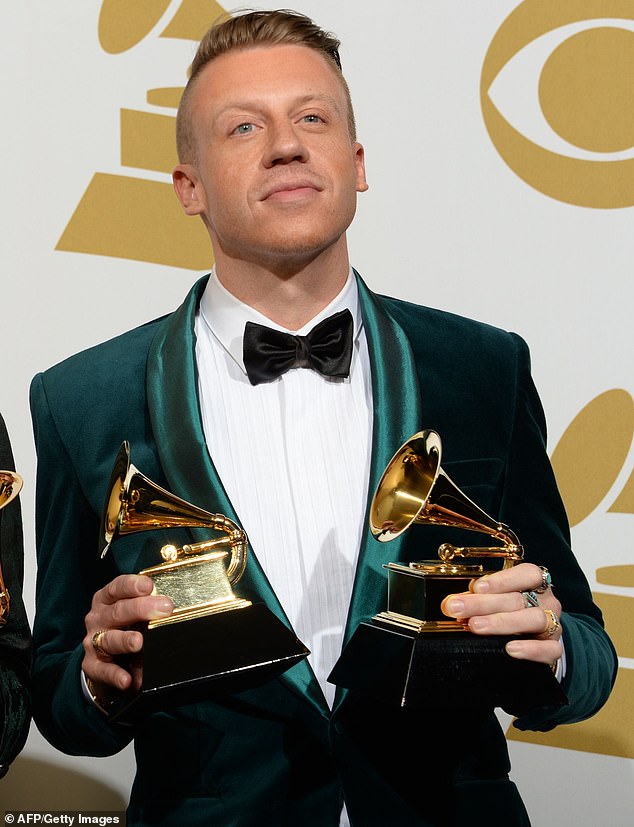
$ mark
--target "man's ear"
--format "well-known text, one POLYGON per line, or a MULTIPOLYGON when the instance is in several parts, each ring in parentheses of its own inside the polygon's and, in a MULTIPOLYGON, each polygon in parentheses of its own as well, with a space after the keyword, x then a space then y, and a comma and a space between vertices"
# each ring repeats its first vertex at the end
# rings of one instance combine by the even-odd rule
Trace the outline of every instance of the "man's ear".
POLYGON ((178 164, 174 169, 172 173, 173 184, 175 192, 182 206, 185 213, 192 216, 202 214, 205 210, 206 206, 203 189, 199 182, 196 170, 191 164, 178 164))
POLYGON ((356 171, 356 191, 360 193, 368 190, 368 184, 366 179, 364 147, 358 141, 353 144, 354 159, 356 171))

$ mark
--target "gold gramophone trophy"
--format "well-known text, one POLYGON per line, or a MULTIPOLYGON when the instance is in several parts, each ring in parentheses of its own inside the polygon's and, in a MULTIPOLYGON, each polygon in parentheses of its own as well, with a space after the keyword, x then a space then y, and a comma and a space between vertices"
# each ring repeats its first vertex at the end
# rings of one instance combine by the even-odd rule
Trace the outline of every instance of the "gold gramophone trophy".
POLYGON ((440 606, 447 595, 468 591, 471 580, 500 568, 510 568, 523 560, 523 548, 511 528, 489 516, 457 487, 441 467, 441 439, 434 430, 416 432, 392 457, 378 484, 370 508, 370 528, 377 541, 390 542, 414 524, 443 526, 483 533, 500 542, 495 546, 458 546, 444 543, 438 548, 438 559, 385 564, 388 574, 387 609, 361 625, 349 641, 329 678, 331 682, 394 702, 403 707, 472 708, 500 707, 514 715, 536 706, 566 704, 566 697, 548 665, 512 659, 504 650, 509 636, 481 636, 470 632, 462 622, 444 615, 440 606), (490 566, 493 559, 497 560, 497 567, 490 566))
POLYGON ((247 560, 247 536, 241 528, 222 514, 211 513, 183 500, 151 481, 130 464, 130 445, 124 441, 115 460, 102 515, 99 549, 102 558, 118 537, 150 530, 190 527, 207 528, 223 532, 227 535, 180 547, 167 543, 160 550, 162 562, 138 572, 153 578, 156 592, 170 597, 174 604, 172 616, 150 621, 144 628, 142 689, 115 705, 110 712, 111 719, 124 721, 141 710, 188 702, 217 693, 240 691, 279 675, 308 654, 309 650, 266 606, 235 596, 233 588, 244 572, 247 560))
MULTIPOLYGON (((4 508, 18 496, 23 484, 23 480, 21 476, 12 471, 0 470, 0 512, 4 508)), ((0 561, 0 626, 6 625, 10 609, 10 596, 4 580, 1 563, 0 561)))

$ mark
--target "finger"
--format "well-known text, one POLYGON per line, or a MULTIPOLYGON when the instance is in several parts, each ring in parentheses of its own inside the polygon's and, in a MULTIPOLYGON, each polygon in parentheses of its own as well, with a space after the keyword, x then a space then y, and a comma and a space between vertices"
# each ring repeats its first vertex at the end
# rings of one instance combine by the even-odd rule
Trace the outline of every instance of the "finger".
POLYGON ((131 626, 170 615, 173 610, 173 603, 168 597, 160 595, 147 595, 122 599, 112 604, 104 604, 95 599, 90 611, 86 616, 85 623, 87 632, 93 634, 97 631, 111 629, 124 629, 131 626))
POLYGON ((489 635, 525 635, 557 637, 556 633, 548 634, 548 630, 551 625, 551 619, 541 607, 532 607, 519 611, 503 612, 485 615, 473 616, 468 619, 468 628, 476 634, 489 635))
POLYGON ((119 600, 110 607, 106 607, 101 616, 104 620, 103 628, 123 629, 136 624, 168 616, 173 612, 174 605, 170 598, 162 595, 151 595, 119 600))
POLYGON ((138 689, 142 686, 142 662, 139 656, 143 645, 143 637, 141 633, 133 630, 125 631, 114 629, 97 632, 99 652, 95 650, 94 635, 87 635, 84 640, 85 655, 82 664, 82 669, 85 675, 92 680, 95 685, 107 686, 123 692, 132 686, 138 689), (126 655, 126 663, 125 667, 113 659, 126 655))
POLYGON ((543 572, 542 568, 532 563, 522 563, 508 569, 504 569, 481 577, 472 581, 470 588, 472 592, 480 594, 529 591, 535 590, 541 586, 543 578, 543 572))
POLYGON ((521 592, 511 592, 497 595, 479 595, 466 593, 449 595, 441 602, 441 610, 446 616, 463 619, 479 615, 486 615, 494 613, 505 613, 523 610, 526 606, 526 600, 521 592))
POLYGON ((84 640, 84 649, 88 657, 92 654, 100 660, 107 660, 117 656, 137 653, 141 651, 143 644, 143 636, 140 631, 130 630, 125 631, 112 628, 91 634, 87 634, 84 640))
POLYGON ((111 605, 122 599, 126 599, 151 594, 154 588, 153 581, 147 575, 125 574, 116 577, 96 593, 93 599, 93 603, 107 605, 111 605))
POLYGON ((82 664, 82 669, 86 677, 90 679, 95 685, 105 685, 119 691, 125 691, 130 688, 133 680, 131 674, 125 668, 113 661, 104 661, 96 658, 92 659, 85 658, 82 664))
POLYGON ((505 648, 508 654, 512 657, 519 660, 528 660, 546 663, 551 665, 557 662, 563 653, 563 646, 559 640, 541 640, 529 639, 527 640, 514 640, 507 643, 505 648))

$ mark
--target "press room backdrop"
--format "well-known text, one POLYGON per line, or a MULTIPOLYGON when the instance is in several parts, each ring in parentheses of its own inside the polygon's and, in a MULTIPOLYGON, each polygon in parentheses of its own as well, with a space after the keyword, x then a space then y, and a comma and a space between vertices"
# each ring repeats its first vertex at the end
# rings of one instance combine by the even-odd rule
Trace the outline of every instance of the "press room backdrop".
MULTIPOLYGON (((549 447, 573 526, 574 545, 619 652, 620 671, 612 700, 592 721, 543 735, 508 733, 514 775, 537 827, 567 823, 629 825, 634 807, 634 470, 634 360, 632 342, 634 216, 634 4, 631 0, 402 0, 398 4, 357 0, 298 0, 295 6, 343 38, 342 61, 355 100, 360 139, 365 144, 370 191, 360 197, 357 217, 349 236, 353 262, 374 289, 468 315, 522 334, 531 344, 534 374, 549 420, 549 447)), ((202 0, 4 0, 0 6, 2 133, 0 406, 9 426, 19 471, 25 479, 26 600, 32 617, 35 570, 33 511, 35 460, 27 398, 31 376, 67 356, 174 308, 213 259, 200 224, 181 216, 170 184, 175 108, 198 37, 223 8, 202 0)), ((33 726, 26 749, 0 786, 0 807, 123 809, 135 765, 131 749, 111 759, 68 758, 51 749, 33 726)), ((102 387, 101 406, 127 389, 116 385, 102 387)))

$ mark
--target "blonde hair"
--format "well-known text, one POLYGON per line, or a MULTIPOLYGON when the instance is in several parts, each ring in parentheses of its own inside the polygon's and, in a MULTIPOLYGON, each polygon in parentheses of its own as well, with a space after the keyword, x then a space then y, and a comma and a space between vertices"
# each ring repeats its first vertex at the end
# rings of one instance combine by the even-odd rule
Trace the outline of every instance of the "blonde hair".
POLYGON ((340 42, 333 34, 322 29, 308 17, 292 10, 281 9, 270 11, 250 11, 216 21, 202 38, 191 66, 190 76, 179 105, 176 123, 177 150, 180 163, 186 163, 195 159, 195 149, 191 126, 190 98, 197 78, 204 67, 215 58, 230 51, 268 44, 281 44, 304 45, 322 54, 329 62, 337 73, 344 89, 348 106, 348 126, 351 140, 356 140, 356 126, 349 88, 342 73, 339 52, 340 42))

